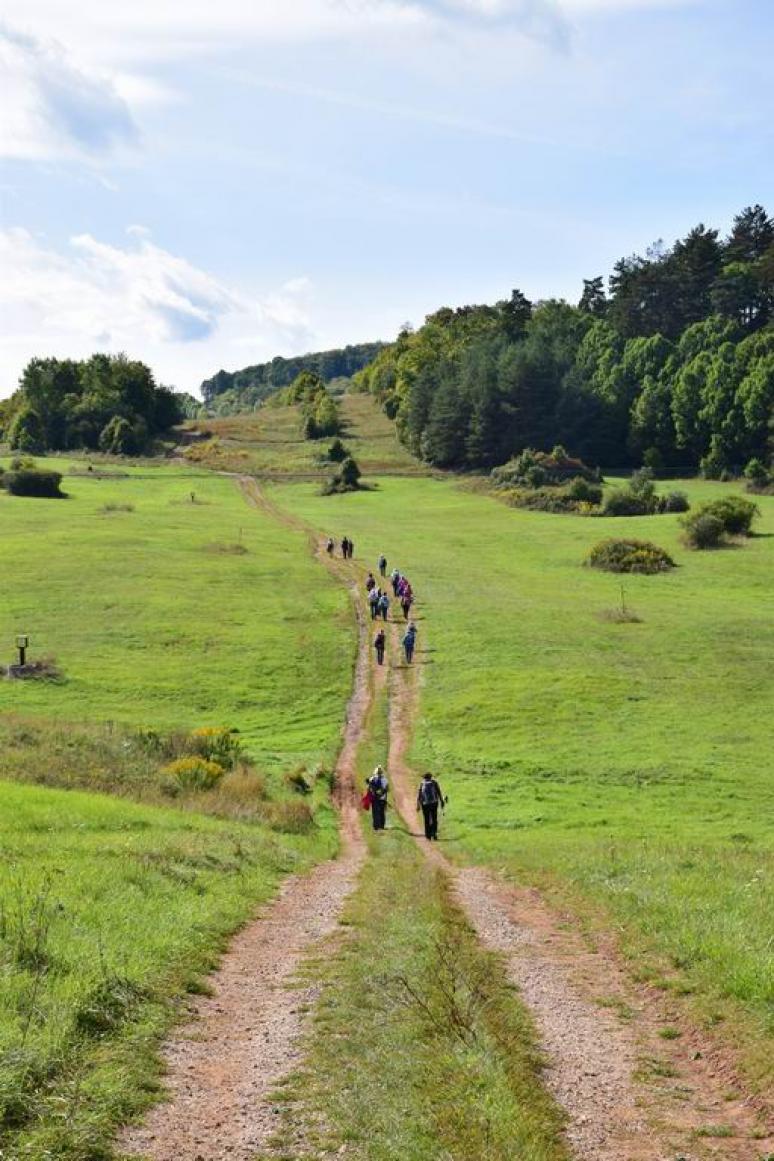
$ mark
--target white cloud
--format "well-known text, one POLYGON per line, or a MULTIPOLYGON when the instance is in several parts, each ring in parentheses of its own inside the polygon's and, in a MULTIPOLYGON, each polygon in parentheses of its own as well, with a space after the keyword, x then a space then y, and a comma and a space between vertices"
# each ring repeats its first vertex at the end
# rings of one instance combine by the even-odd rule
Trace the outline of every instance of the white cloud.
POLYGON ((46 157, 101 156, 119 146, 133 144, 137 138, 137 131, 128 106, 107 77, 79 67, 57 43, 40 40, 0 24, 0 76, 2 80, 3 100, 0 106, 0 153, 5 156, 32 159, 46 157))
MULTIPOLYGON (((144 227, 129 228, 130 239, 125 247, 106 244, 88 234, 72 237, 66 251, 52 249, 20 227, 0 233, 0 261, 4 274, 0 289, 0 300, 5 338, 0 342, 4 366, 17 374, 32 355, 86 356, 95 349, 130 352, 153 363, 162 378, 190 390, 220 365, 244 365, 247 345, 258 353, 296 350, 312 339, 307 310, 311 289, 308 279, 295 279, 259 300, 226 286, 206 272, 154 244, 144 227)), ((0 395, 13 389, 13 382, 3 383, 0 395)))

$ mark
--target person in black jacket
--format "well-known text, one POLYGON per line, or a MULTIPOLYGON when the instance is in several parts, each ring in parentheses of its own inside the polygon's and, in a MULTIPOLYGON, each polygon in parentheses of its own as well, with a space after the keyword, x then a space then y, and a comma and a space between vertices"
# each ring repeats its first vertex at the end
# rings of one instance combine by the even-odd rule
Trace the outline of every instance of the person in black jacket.
POLYGON ((437 840, 438 834, 438 813, 439 805, 443 810, 445 806, 445 800, 439 784, 430 772, 425 773, 418 789, 417 800, 417 812, 422 811, 424 820, 425 837, 429 840, 437 840))
POLYGON ((376 651, 377 662, 380 666, 383 665, 386 645, 386 638, 384 629, 380 629, 377 633, 374 642, 374 647, 376 651))
POLYGON ((371 797, 371 807, 373 828, 375 831, 384 830, 386 825, 386 814, 388 790, 388 781, 381 766, 377 765, 366 785, 371 797))

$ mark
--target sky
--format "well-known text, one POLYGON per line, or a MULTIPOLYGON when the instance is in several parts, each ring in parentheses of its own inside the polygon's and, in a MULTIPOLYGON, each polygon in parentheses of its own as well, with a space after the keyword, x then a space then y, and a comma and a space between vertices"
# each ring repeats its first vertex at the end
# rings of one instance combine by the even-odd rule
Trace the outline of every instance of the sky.
POLYGON ((662 238, 670 242, 701 221, 726 231, 741 208, 759 201, 774 213, 774 8, 770 0, 252 0, 137 0, 121 5, 88 0, 4 0, 0 34, 0 398, 11 393, 32 356, 85 357, 95 351, 123 351, 150 364, 159 381, 190 392, 220 368, 232 370, 271 358, 379 338, 387 340, 440 306, 495 301, 519 286, 532 300, 552 296, 578 301, 583 279, 609 273, 615 261, 662 238))

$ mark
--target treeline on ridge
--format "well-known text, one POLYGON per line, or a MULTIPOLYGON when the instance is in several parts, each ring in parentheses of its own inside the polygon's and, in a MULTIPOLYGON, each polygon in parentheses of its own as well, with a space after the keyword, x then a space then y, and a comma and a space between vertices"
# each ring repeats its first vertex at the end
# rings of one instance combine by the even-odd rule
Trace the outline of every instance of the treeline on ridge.
POLYGON ((235 372, 221 370, 201 384, 201 392, 205 405, 212 414, 223 415, 252 410, 261 402, 278 390, 289 386, 302 372, 311 372, 328 384, 338 379, 348 380, 378 355, 384 344, 380 342, 369 342, 321 352, 316 352, 290 358, 276 357, 269 362, 248 367, 235 372))
POLYGON ((739 213, 727 238, 701 224, 668 248, 659 243, 642 256, 634 255, 616 262, 606 290, 602 276, 587 280, 578 305, 552 299, 533 304, 517 289, 505 302, 436 310, 416 332, 407 328, 354 378, 356 388, 373 393, 396 422, 401 439, 419 457, 439 467, 484 470, 503 463, 526 448, 549 448, 560 443, 588 463, 610 467, 645 464, 658 471, 701 471, 710 476, 739 470, 753 458, 769 462, 774 404, 774 221, 759 204, 739 213))
POLYGON ((30 453, 83 448, 115 454, 136 455, 152 449, 153 441, 185 418, 190 406, 197 407, 197 401, 156 384, 153 374, 145 364, 122 355, 95 354, 87 360, 33 358, 23 371, 18 390, 8 399, 0 402, 0 441, 8 443, 12 449, 30 453))

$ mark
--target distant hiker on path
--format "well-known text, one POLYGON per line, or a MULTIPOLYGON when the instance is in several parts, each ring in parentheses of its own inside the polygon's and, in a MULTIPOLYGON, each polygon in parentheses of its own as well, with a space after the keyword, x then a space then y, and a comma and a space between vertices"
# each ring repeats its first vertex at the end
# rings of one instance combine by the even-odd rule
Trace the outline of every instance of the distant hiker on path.
POLYGON ((374 588, 369 592, 368 599, 369 607, 372 620, 376 619, 379 611, 379 603, 381 596, 381 592, 378 588, 374 588))
POLYGON ((415 646, 416 636, 416 627, 412 621, 402 640, 406 660, 408 664, 412 663, 415 646))
POLYGON ((344 537, 341 542, 342 557, 347 560, 349 556, 350 543, 347 537, 344 537))
POLYGON ((347 542, 348 544, 348 559, 352 559, 354 555, 354 543, 349 538, 347 542))
POLYGON ((408 620, 410 610, 413 603, 413 593, 410 585, 407 585, 400 598, 401 605, 404 615, 404 620, 408 620))
POLYGON ((335 546, 333 538, 329 537, 326 543, 326 550, 329 556, 333 556, 335 546))
POLYGON ((388 620, 388 614, 390 603, 389 597, 388 597, 386 592, 381 594, 378 603, 378 610, 385 622, 388 620))
POLYGON ((373 574, 369 571, 365 584, 366 591, 370 593, 376 586, 376 582, 373 574))
POLYGON ((378 567, 381 578, 385 578, 387 574, 387 558, 383 553, 378 560, 378 567))
POLYGON ((383 665, 386 645, 386 638, 384 629, 380 629, 377 634, 374 640, 374 647, 376 651, 377 662, 379 666, 383 665))
POLYGON ((417 812, 422 811, 424 820, 425 837, 429 840, 437 840, 438 824, 438 808, 445 809, 445 800, 439 784, 429 772, 424 774, 418 790, 417 799, 417 812))
POLYGON ((388 786, 388 782, 382 767, 377 765, 367 783, 367 790, 371 796, 371 805, 373 828, 376 831, 385 829, 388 786))
POLYGON ((398 583, 400 579, 400 573, 396 568, 391 572, 390 578, 394 594, 397 598, 398 592, 398 583))

